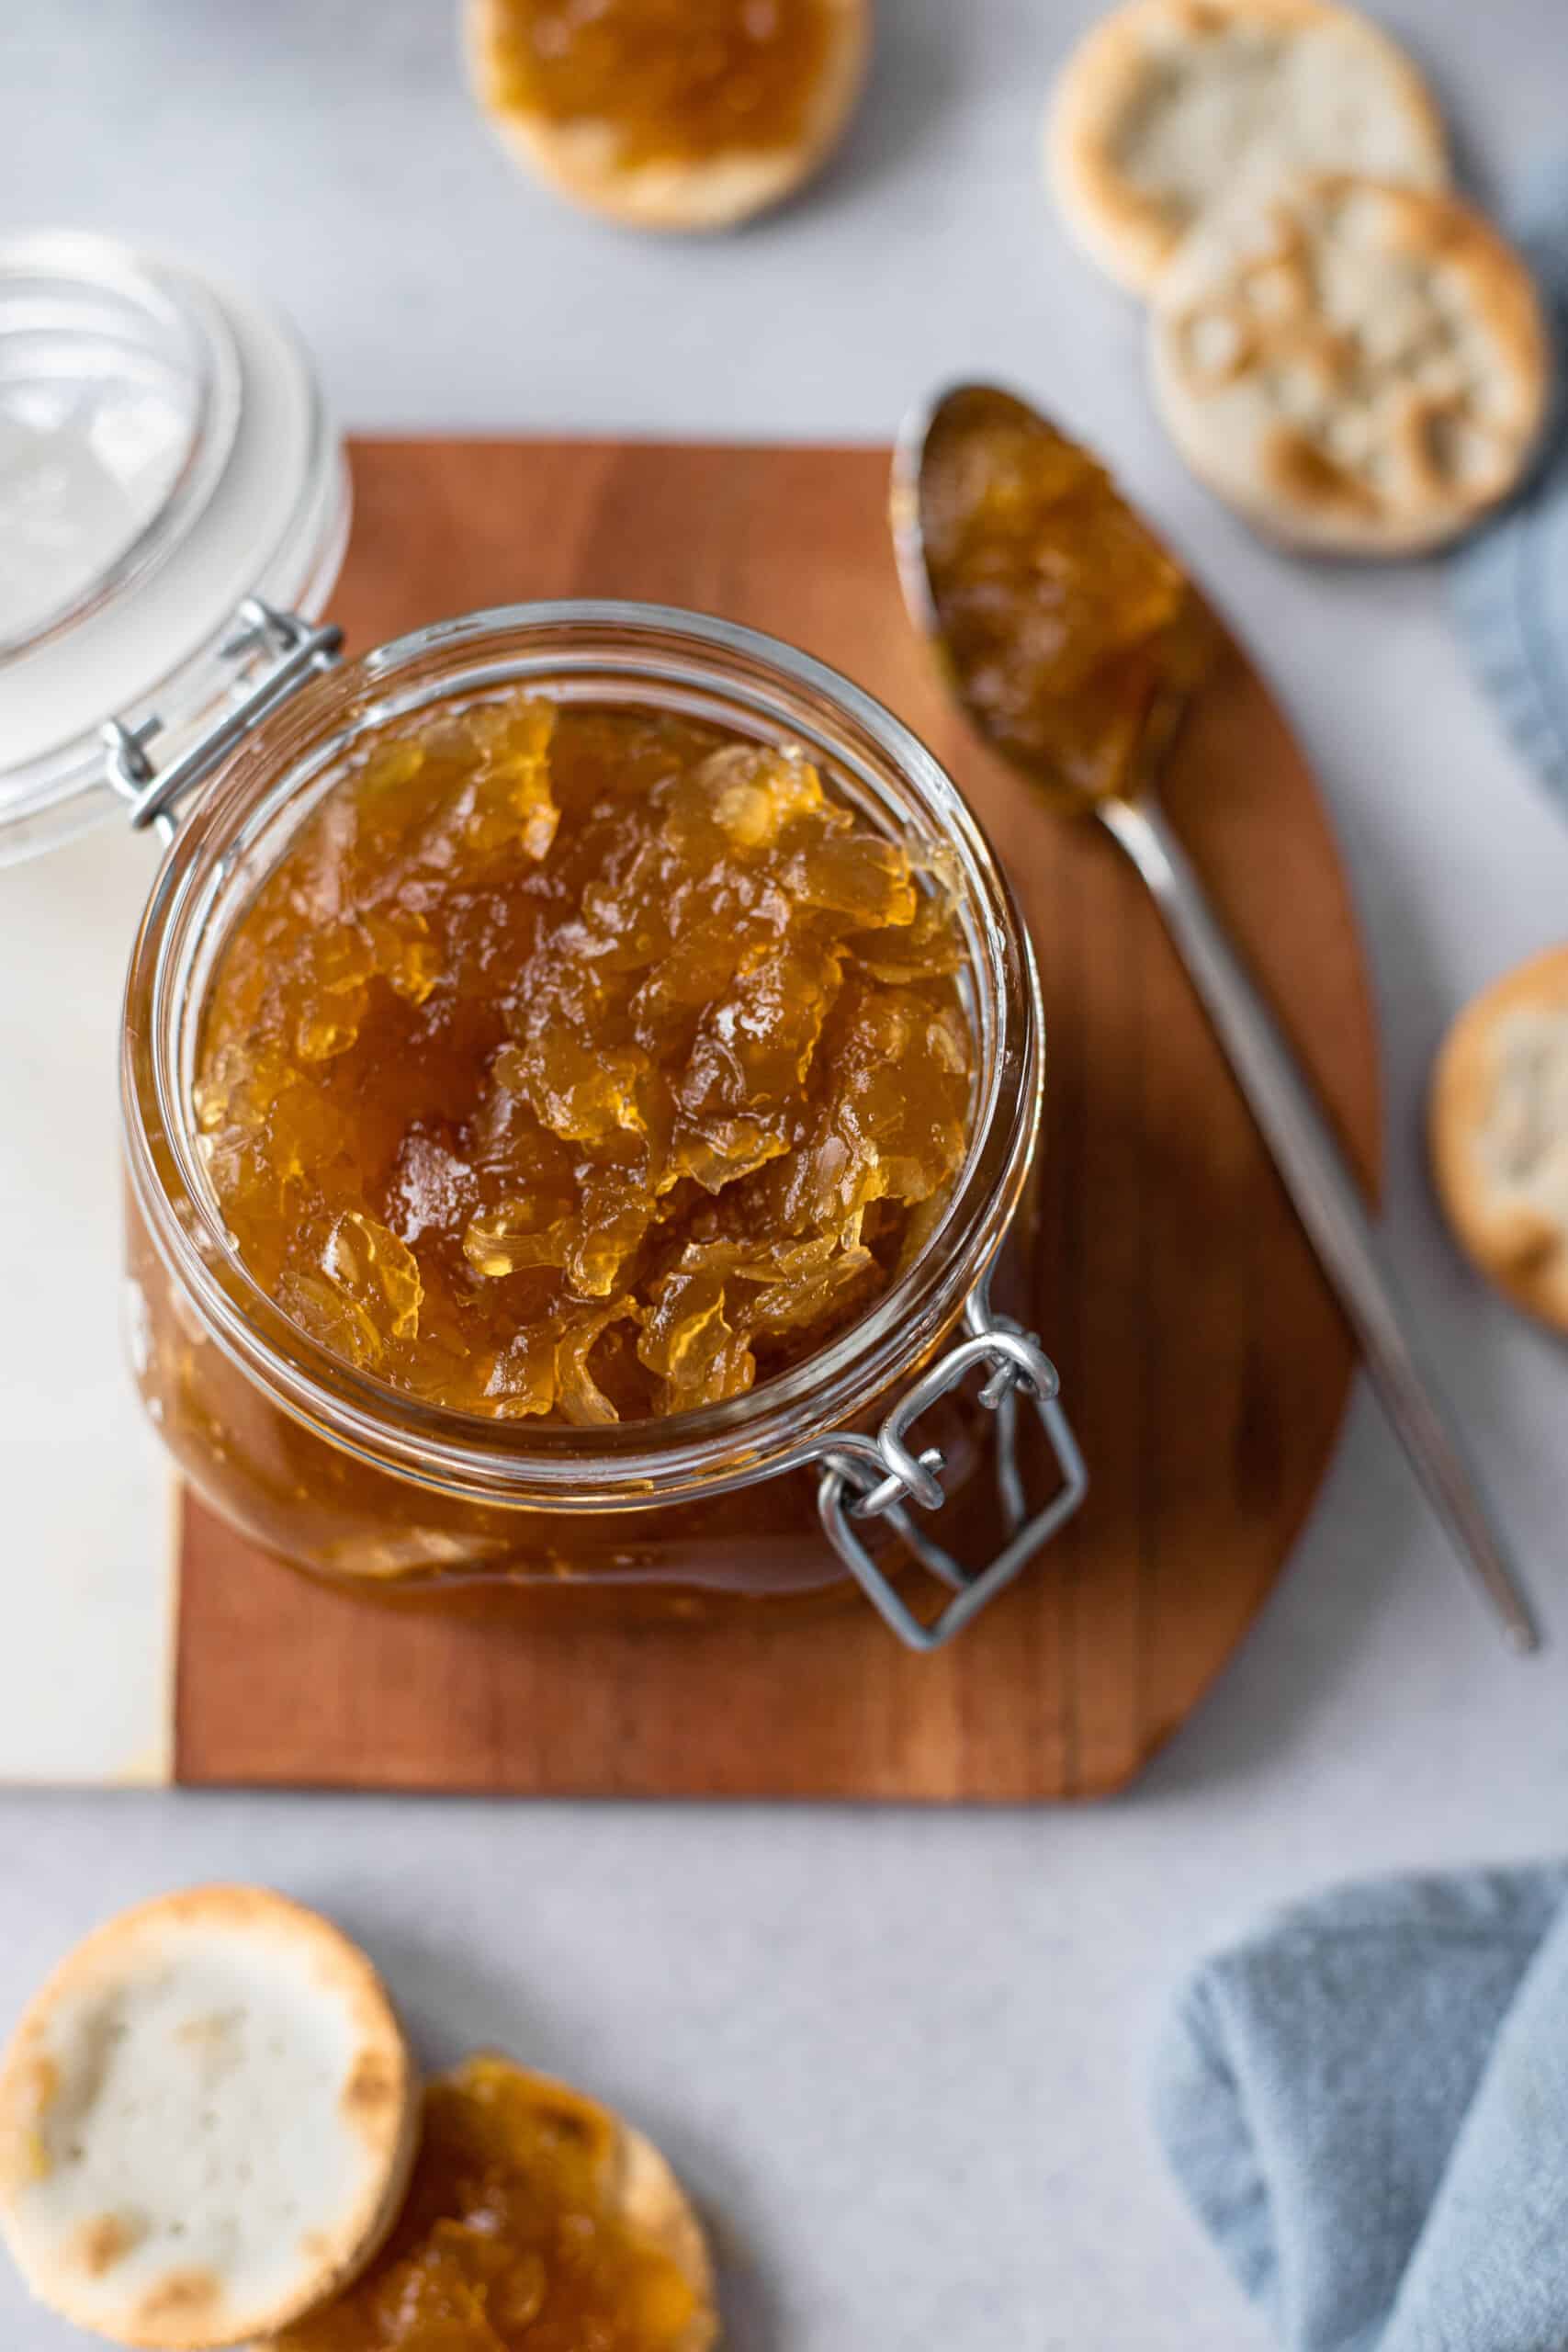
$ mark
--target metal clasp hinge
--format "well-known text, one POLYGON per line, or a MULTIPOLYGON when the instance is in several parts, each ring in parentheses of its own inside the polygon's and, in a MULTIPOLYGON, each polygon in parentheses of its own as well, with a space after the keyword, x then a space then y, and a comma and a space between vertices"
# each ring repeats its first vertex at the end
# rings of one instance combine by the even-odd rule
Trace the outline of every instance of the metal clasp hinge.
POLYGON ((131 829, 154 828, 165 843, 174 837, 180 802, 208 777, 256 724, 299 692, 313 676, 333 666, 341 656, 342 630, 333 626, 315 626, 296 614, 278 611, 254 596, 238 607, 235 629, 221 649, 223 655, 242 665, 270 652, 276 658, 216 721, 165 768, 155 771, 146 748, 162 730, 163 721, 154 715, 132 730, 116 718, 101 728, 108 782, 129 802, 131 829))
POLYGON ((829 1542, 892 1630, 909 1646, 927 1653, 949 1641, 1001 1591, 1082 1503, 1089 1484, 1083 1458, 1058 1399, 1059 1377, 1033 1335, 991 1310, 983 1289, 971 1297, 965 1318, 969 1335, 937 1362, 886 1416, 874 1439, 845 1433, 819 1442, 810 1452, 822 1464, 818 1488, 818 1516, 829 1542), (991 1368, 979 1402, 998 1415, 997 1475, 1009 1540, 986 1567, 973 1573, 915 1528, 908 1505, 934 1510, 946 1499, 939 1477, 942 1458, 933 1448, 917 1452, 910 1441, 914 1422, 980 1363, 991 1368), (855 1523, 884 1518, 922 1566, 957 1596, 930 1623, 921 1620, 873 1558, 855 1523), (1061 1485, 1042 1510, 1029 1516, 1017 1454, 1017 1405, 1021 1395, 1032 1403, 1059 1471, 1061 1485))

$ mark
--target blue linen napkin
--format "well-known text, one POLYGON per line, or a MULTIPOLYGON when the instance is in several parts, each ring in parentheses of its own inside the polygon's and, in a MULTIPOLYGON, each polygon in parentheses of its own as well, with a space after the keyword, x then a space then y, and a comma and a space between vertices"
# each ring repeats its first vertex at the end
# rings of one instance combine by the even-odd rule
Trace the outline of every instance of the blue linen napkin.
POLYGON ((1156 2123, 1181 2188, 1246 2290, 1269 2318, 1288 2352, 1563 2352, 1568 2344, 1568 1864, 1345 1887, 1283 1913, 1197 1971, 1177 2007, 1156 2065, 1156 2123))
POLYGON ((1494 524, 1462 547, 1450 561, 1451 601, 1473 665, 1529 763, 1568 805, 1568 153, 1539 171, 1512 225, 1517 242, 1534 271, 1552 330, 1557 356, 1556 411, 1542 462, 1518 499, 1494 524))

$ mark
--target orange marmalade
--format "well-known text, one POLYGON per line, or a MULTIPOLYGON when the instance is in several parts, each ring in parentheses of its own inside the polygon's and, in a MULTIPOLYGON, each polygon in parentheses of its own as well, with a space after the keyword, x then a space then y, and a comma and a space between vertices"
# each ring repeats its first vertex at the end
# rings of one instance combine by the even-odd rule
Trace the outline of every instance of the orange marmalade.
POLYGON ((628 2210, 619 2177, 623 2134, 606 2110, 493 2057, 479 2057, 425 2092, 422 2140, 408 2202, 385 2248, 366 2275, 334 2301, 276 2338, 276 2352, 684 2352, 713 2338, 700 2279, 671 2250, 665 2215, 628 2210))
POLYGON ((667 1415, 733 1397, 811 1352, 876 1298, 929 1234, 966 1149, 974 1043, 958 986, 965 948, 947 882, 835 797, 801 750, 748 741, 675 715, 513 695, 429 718, 378 739, 318 804, 224 942, 203 1027, 193 1101, 208 1173, 243 1264, 298 1326, 352 1364, 424 1401, 497 1419, 543 1417, 581 1426, 667 1415))
POLYGON ((1037 778, 1049 776, 1070 799, 1100 798, 1130 789, 1151 734, 1208 673, 1215 648, 1214 627, 1182 571, 1119 494, 1108 472, 1084 450, 1019 402, 981 388, 946 402, 928 441, 920 479, 924 554, 943 650, 964 698, 989 740, 1037 778))
POLYGON ((755 153, 791 148, 803 139, 833 43, 834 0, 599 0, 590 8, 568 0, 499 0, 493 45, 495 106, 559 125, 603 125, 615 141, 616 161, 624 169, 661 163, 696 164, 735 152, 755 153))

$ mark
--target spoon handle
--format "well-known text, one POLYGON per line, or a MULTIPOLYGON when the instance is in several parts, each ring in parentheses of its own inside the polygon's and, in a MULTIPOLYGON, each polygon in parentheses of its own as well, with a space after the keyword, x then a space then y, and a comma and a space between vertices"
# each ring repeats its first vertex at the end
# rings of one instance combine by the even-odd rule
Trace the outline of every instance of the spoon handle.
POLYGON ((1354 1178, 1291 1048, 1226 937, 1189 861, 1158 806, 1146 797, 1102 802, 1096 811, 1145 880, 1222 1044, 1297 1211, 1359 1339, 1372 1382, 1431 1501, 1515 1648, 1527 1652, 1538 1646, 1537 1626, 1460 1446, 1447 1408, 1422 1367, 1399 1297, 1354 1178))

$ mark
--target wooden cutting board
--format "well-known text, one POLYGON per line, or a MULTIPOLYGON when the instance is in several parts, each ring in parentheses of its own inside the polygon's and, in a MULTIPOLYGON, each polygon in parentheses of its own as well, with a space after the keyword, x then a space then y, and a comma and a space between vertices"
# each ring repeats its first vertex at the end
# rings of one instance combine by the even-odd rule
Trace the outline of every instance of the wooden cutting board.
MULTIPOLYGON (((585 594, 660 599, 759 626, 818 654, 874 691, 933 745, 982 813, 1020 890, 1041 959, 1050 1046, 1038 1323, 1091 1468, 1091 1498, 1061 1540, 952 1647, 928 1659, 905 1652, 862 1602, 808 1620, 635 1631, 468 1622, 338 1598, 251 1553, 196 1503, 184 1513, 175 1777, 184 1781, 588 1794, 1020 1801, 1091 1796, 1122 1788, 1200 1700, 1269 1594, 1325 1469, 1353 1368, 1350 1340, 1142 887, 1107 838, 1045 817, 945 708, 901 611, 883 515, 887 458, 882 449, 377 440, 354 446, 355 527, 334 610, 356 650, 440 616, 513 600, 585 594)), ((1253 668, 1233 653, 1186 727, 1168 801, 1201 873, 1321 1089, 1364 1179, 1376 1182, 1380 1114, 1372 1019, 1348 893, 1325 813, 1287 727, 1253 668)))

